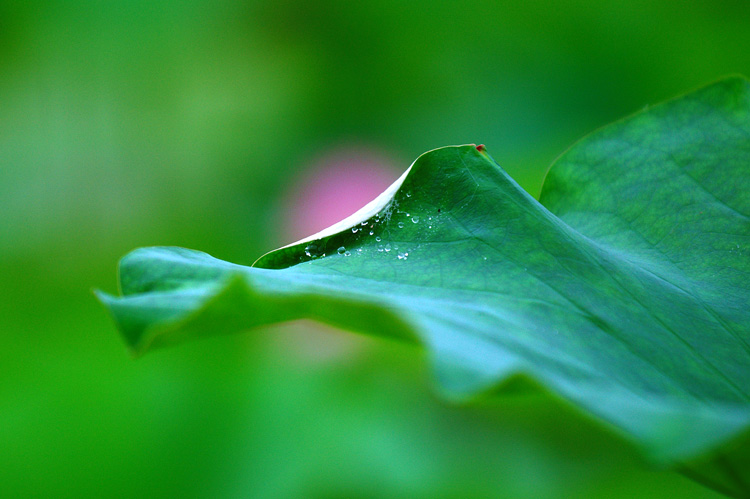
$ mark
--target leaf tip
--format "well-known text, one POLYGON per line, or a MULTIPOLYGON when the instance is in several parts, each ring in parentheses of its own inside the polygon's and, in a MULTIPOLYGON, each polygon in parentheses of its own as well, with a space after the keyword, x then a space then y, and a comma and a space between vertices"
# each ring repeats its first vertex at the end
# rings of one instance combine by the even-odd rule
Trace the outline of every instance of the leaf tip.
POLYGON ((91 291, 97 300, 106 307, 111 299, 111 295, 107 293, 96 288, 92 288, 91 291))

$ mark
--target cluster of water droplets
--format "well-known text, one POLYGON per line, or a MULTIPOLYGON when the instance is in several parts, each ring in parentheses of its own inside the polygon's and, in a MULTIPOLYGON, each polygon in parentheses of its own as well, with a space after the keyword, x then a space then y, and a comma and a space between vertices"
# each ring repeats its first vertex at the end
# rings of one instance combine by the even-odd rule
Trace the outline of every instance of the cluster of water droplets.
MULTIPOLYGON (((440 215, 421 217, 401 210, 396 198, 381 211, 370 219, 361 222, 350 229, 353 234, 357 234, 356 238, 359 242, 368 237, 374 237, 376 244, 375 248, 378 253, 384 254, 395 254, 398 260, 406 260, 410 255, 409 251, 403 250, 399 251, 398 245, 394 243, 385 241, 382 239, 390 239, 392 230, 403 229, 412 224, 417 225, 423 220, 427 230, 432 229, 440 215)), ((326 256, 325 247, 317 243, 309 243, 305 248, 305 255, 312 260, 318 259, 326 256)), ((344 245, 336 249, 336 254, 346 257, 363 254, 363 247, 358 247, 355 251, 347 249, 344 245)), ((406 191, 405 195, 408 199, 413 195, 406 191)))

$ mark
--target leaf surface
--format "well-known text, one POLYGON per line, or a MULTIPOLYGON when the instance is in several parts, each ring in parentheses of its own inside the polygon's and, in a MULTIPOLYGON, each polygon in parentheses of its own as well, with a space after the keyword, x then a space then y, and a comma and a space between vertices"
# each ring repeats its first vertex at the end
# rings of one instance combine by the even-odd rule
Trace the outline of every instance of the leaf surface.
POLYGON ((251 268, 224 262, 203 253, 179 248, 142 248, 120 261, 120 297, 99 293, 129 345, 136 352, 198 336, 235 331, 296 318, 311 318, 362 333, 404 339, 424 345, 432 358, 441 390, 450 398, 465 399, 525 386, 540 386, 611 425, 640 446, 658 463, 683 463, 687 471, 729 494, 750 493, 746 437, 750 422, 750 84, 742 78, 731 78, 635 115, 595 132, 564 153, 549 170, 539 202, 522 190, 479 145, 448 147, 422 154, 395 185, 361 211, 325 232, 263 256, 251 268))

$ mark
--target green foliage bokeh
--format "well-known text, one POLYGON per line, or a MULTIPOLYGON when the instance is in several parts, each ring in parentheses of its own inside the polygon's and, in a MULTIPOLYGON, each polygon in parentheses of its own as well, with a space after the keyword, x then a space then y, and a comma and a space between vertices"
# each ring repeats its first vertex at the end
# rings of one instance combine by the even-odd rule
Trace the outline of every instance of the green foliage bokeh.
POLYGON ((408 165, 422 151, 448 144, 486 142, 498 162, 531 193, 537 195, 547 165, 579 136, 626 114, 731 73, 750 74, 750 5, 744 2, 588 2, 559 3, 341 2, 0 2, 0 278, 4 295, 0 315, 0 495, 109 496, 388 496, 627 497, 665 494, 704 497, 712 494, 674 473, 645 471, 632 449, 556 402, 544 399, 516 399, 498 407, 447 407, 430 395, 424 363, 414 362, 406 347, 340 338, 303 324, 187 345, 133 361, 90 291, 94 287, 114 291, 113 266, 120 256, 138 245, 195 246, 223 259, 247 264, 266 250, 288 242, 279 226, 279 200, 310 158, 340 144, 363 143, 408 165), (331 359, 310 353, 317 343, 336 344, 346 352, 331 359))

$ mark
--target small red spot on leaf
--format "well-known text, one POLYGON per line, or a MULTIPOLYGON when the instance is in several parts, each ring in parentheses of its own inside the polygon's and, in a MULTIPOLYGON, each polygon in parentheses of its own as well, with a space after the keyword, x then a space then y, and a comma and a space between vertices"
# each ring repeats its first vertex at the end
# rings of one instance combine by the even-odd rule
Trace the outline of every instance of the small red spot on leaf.
POLYGON ((484 144, 480 144, 475 146, 477 150, 477 151, 482 152, 486 151, 485 150, 485 146, 484 144))

